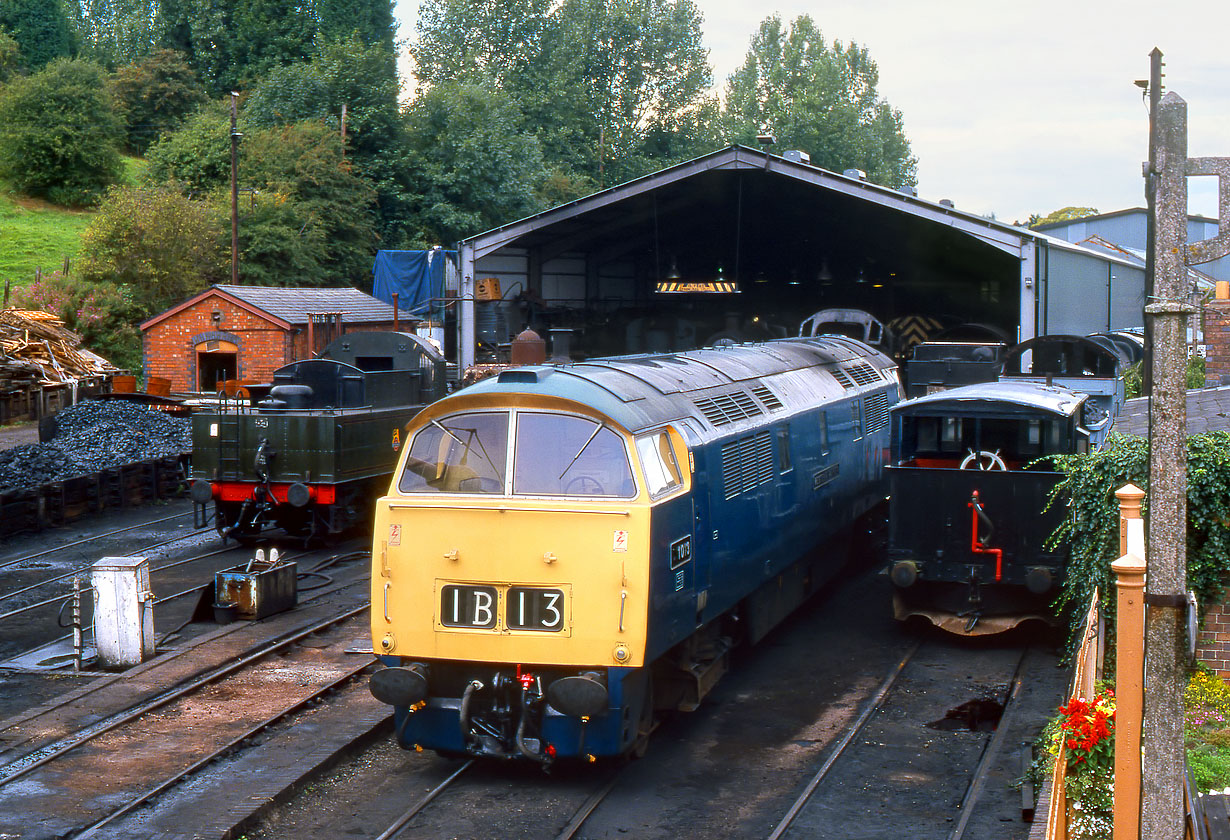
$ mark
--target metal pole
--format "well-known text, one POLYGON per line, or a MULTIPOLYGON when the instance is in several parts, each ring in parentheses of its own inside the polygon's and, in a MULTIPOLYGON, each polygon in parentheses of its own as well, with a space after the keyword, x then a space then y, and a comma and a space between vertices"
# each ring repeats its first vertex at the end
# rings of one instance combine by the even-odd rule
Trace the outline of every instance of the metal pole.
POLYGON ((1162 98, 1157 115, 1157 194, 1154 218, 1155 240, 1156 294, 1145 306, 1146 317, 1154 322, 1153 391, 1150 402, 1149 510, 1147 548, 1145 699, 1142 741, 1143 765, 1142 836, 1151 840, 1184 840, 1183 781, 1185 768, 1182 692, 1185 681, 1186 537, 1186 326, 1193 309, 1186 290, 1187 146, 1187 105, 1174 91, 1162 98))
POLYGON ((231 92, 231 127, 230 131, 231 147, 231 215, 232 240, 231 249, 231 279, 233 284, 239 284, 238 263, 238 195, 237 166, 238 144, 241 135, 237 130, 237 104, 238 92, 231 92))
POLYGON ((72 611, 73 645, 73 667, 75 672, 80 672, 82 667, 83 651, 83 643, 81 613, 81 578, 74 576, 73 581, 72 611))
MULTIPOLYGON (((1154 260, 1155 240, 1156 185, 1158 172, 1156 155, 1157 139, 1157 123, 1156 118, 1161 95, 1162 53, 1156 46, 1150 53, 1150 74, 1147 90, 1149 98, 1149 129, 1148 160, 1145 173, 1145 190, 1147 205, 1147 228, 1145 282, 1146 303, 1152 302, 1155 291, 1155 275, 1156 269, 1154 260)), ((1144 320, 1145 349, 1144 362, 1142 369, 1142 388, 1144 396, 1152 394, 1153 380, 1152 362, 1153 354, 1153 334, 1151 321, 1147 316, 1144 320)))

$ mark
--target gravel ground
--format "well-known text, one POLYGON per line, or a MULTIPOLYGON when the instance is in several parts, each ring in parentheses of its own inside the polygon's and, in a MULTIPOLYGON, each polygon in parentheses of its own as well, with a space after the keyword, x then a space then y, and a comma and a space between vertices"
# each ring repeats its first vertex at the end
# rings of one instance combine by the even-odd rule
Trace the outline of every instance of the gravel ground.
MULTIPOLYGON (((65 409, 55 415, 59 430, 48 443, 25 443, 0 451, 0 491, 32 486, 96 472, 124 464, 160 457, 178 455, 191 449, 190 421, 186 418, 178 418, 134 404, 115 401, 87 401, 65 409)), ((33 426, 36 441, 38 426, 33 426)))
POLYGON ((39 438, 37 424, 32 422, 22 422, 8 425, 0 426, 0 451, 7 450, 19 445, 37 443, 39 438))

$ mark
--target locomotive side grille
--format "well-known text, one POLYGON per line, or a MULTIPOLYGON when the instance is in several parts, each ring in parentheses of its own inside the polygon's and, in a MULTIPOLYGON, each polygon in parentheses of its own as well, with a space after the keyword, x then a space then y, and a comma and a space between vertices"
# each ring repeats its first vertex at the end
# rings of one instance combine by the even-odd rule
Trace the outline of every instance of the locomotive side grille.
POLYGON ((753 389, 753 393, 764 405, 769 412, 780 410, 784 405, 779 398, 766 386, 761 385, 753 389))
POLYGON ((861 386, 874 382, 879 381, 881 377, 877 370, 868 363, 859 361, 851 363, 845 367, 845 371, 861 386))
POLYGON ((851 390, 857 386, 846 372, 839 368, 830 368, 829 372, 845 390, 851 390))
POLYGON ((889 424, 890 413, 887 394, 881 392, 869 395, 864 399, 865 422, 866 433, 871 434, 886 428, 889 424))
POLYGON ((732 423, 738 420, 763 415, 764 411, 744 391, 733 394, 722 394, 711 397, 699 399, 694 403, 709 423, 716 428, 732 423))
POLYGON ((728 500, 740 494, 772 480, 774 473, 770 431, 763 431, 750 436, 728 442, 721 447, 721 454, 724 498, 728 500))
POLYGON ((774 472, 774 463, 772 455, 771 436, 767 430, 756 434, 750 440, 749 464, 746 472, 750 475, 752 482, 746 489, 766 483, 772 480, 774 472))

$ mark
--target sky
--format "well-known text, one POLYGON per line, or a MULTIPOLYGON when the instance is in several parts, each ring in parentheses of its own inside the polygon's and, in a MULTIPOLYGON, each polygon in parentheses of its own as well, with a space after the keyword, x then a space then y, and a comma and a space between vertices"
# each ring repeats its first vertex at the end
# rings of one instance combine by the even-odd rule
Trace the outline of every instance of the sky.
MULTIPOLYGON (((919 197, 930 200, 951 199, 958 209, 1012 222, 1068 206, 1093 207, 1102 212, 1145 206, 1140 163, 1147 158, 1148 116, 1141 89, 1132 83, 1149 76, 1149 54, 1155 46, 1164 53, 1163 86, 1188 102, 1188 156, 1230 156, 1230 5, 1219 0, 1144 3, 1139 0, 1038 0, 1010 3, 975 0, 843 0, 750 3, 745 0, 694 0, 704 17, 703 32, 718 91, 743 60, 758 23, 776 11, 787 22, 808 13, 829 42, 859 43, 879 66, 879 95, 902 113, 905 132, 916 158, 919 197)), ((1213 178, 1189 179, 1189 212, 1217 217, 1216 184, 1213 178)), ((413 38, 418 0, 395 0, 401 38, 413 38)))

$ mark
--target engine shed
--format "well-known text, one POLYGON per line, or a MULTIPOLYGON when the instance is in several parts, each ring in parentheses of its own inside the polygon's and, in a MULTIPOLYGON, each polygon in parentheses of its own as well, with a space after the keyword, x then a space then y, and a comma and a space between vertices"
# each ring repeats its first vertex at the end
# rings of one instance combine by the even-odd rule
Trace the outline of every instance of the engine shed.
POLYGON ((1050 332, 1089 333, 1139 327, 1142 321, 1144 270, 1125 259, 867 182, 856 169, 839 174, 811 166, 803 153, 772 154, 741 146, 732 146, 459 242, 455 355, 463 369, 475 363, 505 361, 510 338, 527 326, 552 339, 555 354, 576 357, 689 349, 725 339, 745 341, 799 334, 800 323, 821 309, 866 310, 899 338, 898 351, 946 329, 973 324, 1010 344, 1050 332))

